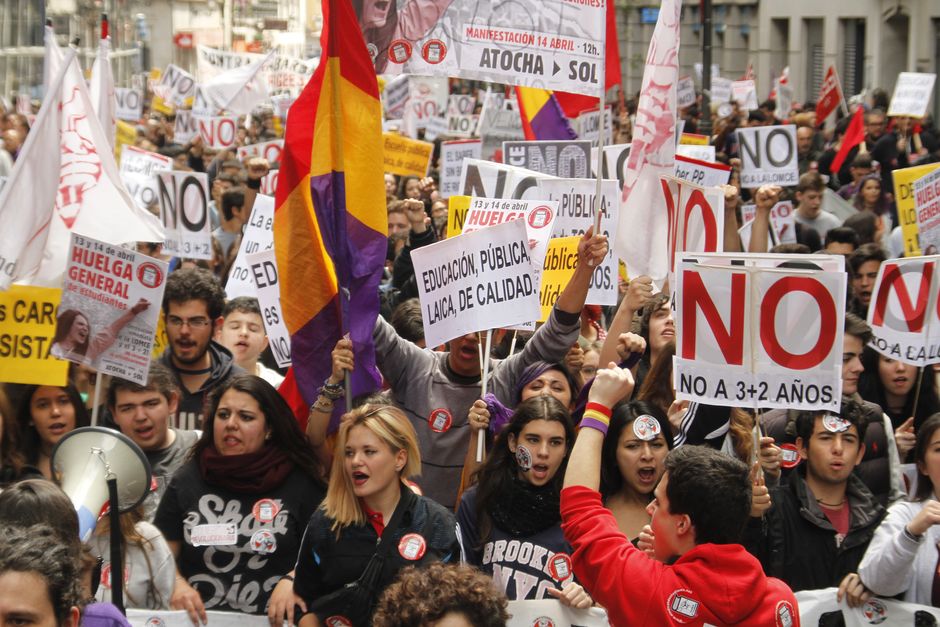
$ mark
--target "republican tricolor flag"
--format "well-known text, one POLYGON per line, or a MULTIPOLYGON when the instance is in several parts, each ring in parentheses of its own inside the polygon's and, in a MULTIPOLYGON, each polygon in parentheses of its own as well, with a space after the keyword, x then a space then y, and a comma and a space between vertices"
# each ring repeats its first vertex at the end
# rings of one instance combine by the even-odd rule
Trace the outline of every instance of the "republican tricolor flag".
POLYGON ((375 363, 372 332, 379 308, 378 288, 387 250, 387 219, 384 185, 381 109, 375 71, 349 0, 323 0, 322 56, 318 69, 290 109, 275 200, 274 239, 284 319, 291 336, 293 382, 307 405, 315 400, 317 391, 331 371, 331 350, 342 335, 349 333, 354 347, 356 370, 351 374, 353 395, 376 390, 380 379, 375 363))
POLYGON ((516 91, 525 139, 530 140, 572 140, 577 139, 577 135, 574 131, 552 91, 538 88, 516 86, 516 91))

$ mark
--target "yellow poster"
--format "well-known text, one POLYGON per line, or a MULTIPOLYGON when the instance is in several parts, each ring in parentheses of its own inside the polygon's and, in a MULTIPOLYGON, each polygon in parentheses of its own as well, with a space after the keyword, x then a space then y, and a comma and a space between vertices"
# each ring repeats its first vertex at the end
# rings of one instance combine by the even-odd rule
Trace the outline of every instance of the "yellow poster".
POLYGON ((173 115, 174 111, 173 107, 159 96, 154 95, 151 102, 151 109, 168 116, 173 115))
POLYGON ((940 167, 940 163, 930 164, 895 170, 893 174, 894 191, 900 224, 902 228, 902 233, 905 256, 921 256, 919 241, 919 231, 916 216, 915 200, 913 192, 913 182, 940 167))
POLYGON ((164 312, 161 310, 158 320, 151 355, 151 359, 155 361, 161 357, 168 345, 168 340, 164 317, 164 312))
POLYGON ((461 234, 464 222, 470 206, 472 197, 468 196, 451 196, 448 200, 448 214, 447 239, 461 234))
POLYGON ((687 133, 681 133, 679 144, 686 145, 709 145, 709 137, 706 135, 687 133))
POLYGON ((384 168, 385 172, 403 176, 412 176, 425 177, 428 171, 433 150, 433 143, 415 140, 393 133, 383 133, 384 151, 384 168))
POLYGON ((65 385, 68 372, 68 362, 50 356, 49 351, 53 343, 56 327, 56 311, 61 299, 61 289, 14 285, 7 292, 0 292, 0 372, 0 381, 9 383, 40 384, 58 386, 65 385))
POLYGON ((115 143, 115 159, 120 162, 121 151, 124 145, 134 145, 137 137, 136 128, 132 125, 124 121, 117 120, 116 124, 115 143))
POLYGON ((573 275, 577 264, 579 236, 572 236, 563 238, 554 238, 550 240, 543 267, 540 292, 541 316, 539 322, 544 322, 548 318, 555 303, 563 290, 573 275))

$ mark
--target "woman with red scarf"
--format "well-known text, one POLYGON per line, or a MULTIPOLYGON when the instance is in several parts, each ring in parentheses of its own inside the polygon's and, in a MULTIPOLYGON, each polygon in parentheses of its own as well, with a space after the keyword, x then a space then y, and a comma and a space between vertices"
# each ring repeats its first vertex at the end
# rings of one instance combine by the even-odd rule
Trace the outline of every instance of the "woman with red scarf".
POLYGON ((313 452, 286 403, 271 385, 255 375, 239 375, 213 393, 208 408, 205 429, 186 462, 173 477, 158 508, 154 523, 164 535, 177 560, 178 574, 170 606, 188 611, 195 624, 198 618, 205 622, 205 609, 268 615, 277 622, 291 621, 296 598, 293 594, 292 572, 307 523, 326 492, 313 452))

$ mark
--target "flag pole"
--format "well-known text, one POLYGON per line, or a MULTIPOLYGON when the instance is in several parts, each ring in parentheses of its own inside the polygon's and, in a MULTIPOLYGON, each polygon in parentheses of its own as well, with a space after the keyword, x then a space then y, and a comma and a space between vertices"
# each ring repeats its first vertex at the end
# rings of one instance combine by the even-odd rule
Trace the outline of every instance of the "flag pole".
MULTIPOLYGON (((594 230, 595 236, 601 232, 603 167, 606 124, 606 32, 606 19, 607 11, 605 2, 602 8, 598 12, 601 17, 601 38, 600 45, 601 57, 599 65, 599 79, 600 85, 599 104, 599 130, 596 175, 594 230)), ((614 0, 605 0, 609 3, 614 0)))
MULTIPOLYGON (((491 358, 490 356, 491 352, 493 329, 487 330, 486 343, 482 367, 481 384, 481 398, 487 394, 487 382, 491 358)), ((485 452, 485 433, 482 431, 478 433, 476 456, 476 463, 482 463, 485 452)))

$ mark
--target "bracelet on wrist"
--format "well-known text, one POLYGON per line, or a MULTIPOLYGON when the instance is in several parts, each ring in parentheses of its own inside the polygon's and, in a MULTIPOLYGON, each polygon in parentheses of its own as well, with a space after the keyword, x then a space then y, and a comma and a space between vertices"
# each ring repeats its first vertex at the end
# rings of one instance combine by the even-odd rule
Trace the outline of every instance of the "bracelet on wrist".
POLYGON ((334 404, 333 400, 326 399, 321 396, 310 406, 310 412, 320 412, 329 414, 333 411, 334 404))
POLYGON ((322 387, 318 389, 318 394, 335 401, 343 397, 344 393, 343 385, 339 383, 330 383, 328 378, 324 383, 322 387))
POLYGON ((602 435, 606 436, 609 428, 609 423, 606 423, 589 416, 585 415, 580 424, 580 428, 583 429, 588 428, 596 430, 602 433, 602 435))
POLYGON ((609 420, 612 415, 612 409, 600 403, 596 402, 588 402, 585 407, 585 413, 588 411, 594 411, 599 413, 606 417, 609 420))

